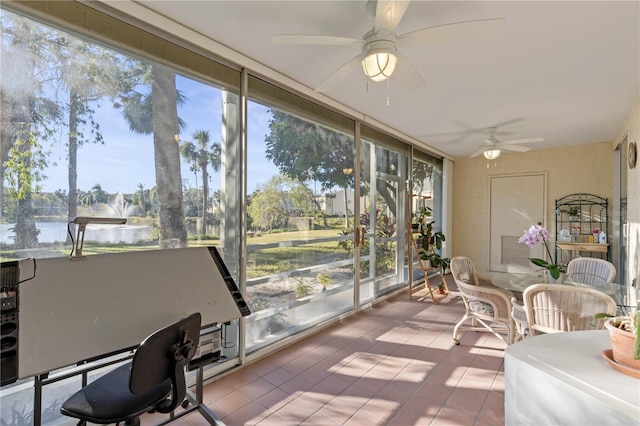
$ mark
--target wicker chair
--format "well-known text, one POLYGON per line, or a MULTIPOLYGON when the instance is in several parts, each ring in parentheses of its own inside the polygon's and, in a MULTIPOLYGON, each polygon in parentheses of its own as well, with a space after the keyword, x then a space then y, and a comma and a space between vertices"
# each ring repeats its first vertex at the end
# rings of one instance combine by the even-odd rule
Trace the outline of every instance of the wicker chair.
POLYGON ((512 307, 509 294, 501 289, 480 285, 480 280, 476 273, 475 268, 471 260, 465 257, 453 257, 450 266, 452 275, 458 288, 459 293, 465 305, 465 314, 454 327, 453 338, 457 346, 460 342, 458 335, 460 331, 487 331, 492 333, 509 345, 513 342, 515 325, 511 315, 512 307), (467 326, 462 325, 469 320, 471 324, 467 326), (506 333, 506 339, 501 333, 506 333))
POLYGON ((479 285, 491 285, 491 281, 489 279, 479 276, 476 271, 475 266, 469 258, 458 256, 451 259, 450 267, 452 275, 456 281, 461 281, 468 284, 479 285))
POLYGON ((529 336, 529 328, 528 323, 526 317, 526 312, 522 302, 519 302, 516 297, 512 297, 511 300, 512 306, 511 315, 514 321, 515 329, 514 342, 525 339, 529 336))
POLYGON ((570 285, 558 284, 535 284, 526 288, 523 294, 524 303, 530 336, 534 336, 538 334, 595 329, 603 329, 604 319, 597 320, 594 326, 590 325, 596 313, 607 313, 615 316, 617 309, 616 302, 610 296, 594 289, 570 285))
POLYGON ((616 274, 616 268, 612 263, 604 259, 585 257, 579 257, 570 261, 567 267, 566 279, 575 283, 579 283, 603 292, 609 294, 611 293, 611 286, 616 274))

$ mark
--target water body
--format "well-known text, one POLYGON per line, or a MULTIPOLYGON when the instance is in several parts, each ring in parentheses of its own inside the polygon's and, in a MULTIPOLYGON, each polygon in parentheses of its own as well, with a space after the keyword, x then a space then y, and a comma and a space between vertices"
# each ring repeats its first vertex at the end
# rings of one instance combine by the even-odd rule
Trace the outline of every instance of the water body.
MULTIPOLYGON (((90 224, 86 226, 85 237, 85 241, 95 241, 103 243, 132 243, 138 241, 152 241, 152 231, 151 226, 108 225, 98 225, 90 224)), ((41 243, 65 242, 67 237, 67 222, 36 222, 36 227, 40 232, 37 239, 41 243)), ((15 226, 14 224, 0 224, 0 242, 4 244, 13 244, 15 233, 9 229, 15 226)), ((71 228, 73 238, 76 239, 76 226, 72 224, 71 228)))

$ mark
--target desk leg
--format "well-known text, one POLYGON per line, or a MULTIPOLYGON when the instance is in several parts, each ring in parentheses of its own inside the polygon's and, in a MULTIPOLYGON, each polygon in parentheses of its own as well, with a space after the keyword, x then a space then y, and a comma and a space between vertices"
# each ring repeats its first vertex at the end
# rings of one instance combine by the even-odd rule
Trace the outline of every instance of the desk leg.
POLYGON ((203 367, 198 367, 196 375, 196 393, 195 395, 187 388, 187 398, 184 400, 191 403, 192 405, 176 415, 172 413, 170 419, 157 425, 158 426, 168 424, 179 418, 191 413, 197 410, 202 417, 212 426, 226 426, 207 406, 203 404, 203 367))
POLYGON ((196 392, 195 399, 198 409, 200 413, 210 424, 215 425, 224 426, 224 424, 207 406, 203 404, 203 367, 199 367, 197 371, 196 386, 196 392))
POLYGON ((40 375, 34 376, 34 396, 33 419, 33 426, 41 426, 42 402, 42 396, 43 378, 47 378, 40 375))

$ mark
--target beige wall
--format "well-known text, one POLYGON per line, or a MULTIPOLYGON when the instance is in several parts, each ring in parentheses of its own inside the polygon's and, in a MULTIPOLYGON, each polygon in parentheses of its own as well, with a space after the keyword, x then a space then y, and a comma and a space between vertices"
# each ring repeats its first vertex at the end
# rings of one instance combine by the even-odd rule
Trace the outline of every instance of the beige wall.
POLYGON ((488 161, 482 157, 456 159, 453 168, 452 237, 451 254, 469 257, 474 262, 479 273, 487 272, 488 230, 488 199, 489 193, 488 188, 490 176, 517 174, 533 172, 547 172, 546 226, 551 233, 555 233, 555 199, 574 193, 589 193, 608 198, 611 206, 613 194, 613 145, 609 143, 592 144, 545 150, 536 150, 525 153, 504 153, 495 161, 488 161))
MULTIPOLYGON (((629 225, 628 252, 627 260, 628 270, 628 277, 627 284, 630 284, 640 276, 640 160, 634 169, 627 169, 628 173, 627 196, 628 201, 627 212, 627 216, 629 225)), ((617 143, 622 140, 625 134, 628 135, 628 143, 635 142, 637 145, 640 141, 640 98, 635 106, 630 112, 616 140, 617 143)))

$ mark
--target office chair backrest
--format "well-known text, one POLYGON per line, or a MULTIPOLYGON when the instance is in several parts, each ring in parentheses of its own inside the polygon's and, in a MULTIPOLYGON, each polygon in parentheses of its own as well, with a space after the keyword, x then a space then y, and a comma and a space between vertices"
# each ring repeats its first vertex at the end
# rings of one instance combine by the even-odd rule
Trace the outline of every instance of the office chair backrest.
POLYGON ((129 387, 132 394, 141 394, 161 384, 170 378, 175 382, 172 388, 173 397, 167 403, 158 407, 158 412, 170 412, 175 406, 171 408, 169 404, 176 403, 176 405, 183 401, 185 389, 184 382, 184 367, 193 357, 199 342, 201 319, 200 313, 194 313, 148 336, 141 344, 137 350, 132 361, 131 373, 129 387))
POLYGON ((63 403, 60 410, 62 414, 79 419, 83 422, 89 422, 99 424, 112 424, 124 421, 126 425, 140 425, 139 416, 145 412, 156 411, 162 413, 171 413, 186 397, 185 374, 185 367, 194 355, 199 342, 201 323, 201 313, 194 313, 148 336, 138 347, 132 360, 112 370, 80 389, 63 403))

